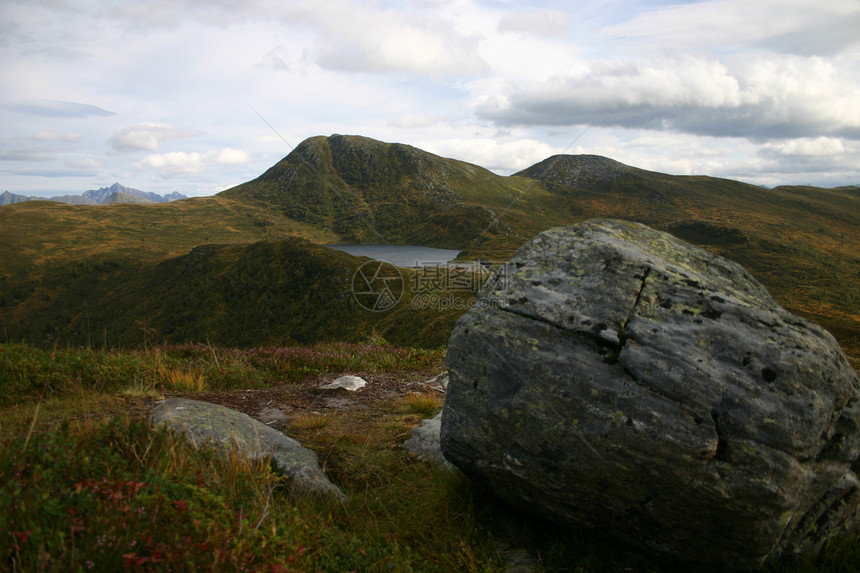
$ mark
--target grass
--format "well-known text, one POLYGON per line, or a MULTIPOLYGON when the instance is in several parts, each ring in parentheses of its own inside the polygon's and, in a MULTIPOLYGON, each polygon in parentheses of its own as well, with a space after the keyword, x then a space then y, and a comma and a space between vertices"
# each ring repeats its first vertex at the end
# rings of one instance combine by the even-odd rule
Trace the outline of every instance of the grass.
MULTIPOLYGON (((147 421, 154 392, 168 391, 167 380, 206 381, 206 388, 225 390, 301 382, 327 368, 337 370, 346 364, 366 371, 391 372, 441 367, 442 351, 418 351, 390 346, 322 345, 306 348, 232 350, 202 344, 142 351, 38 350, 26 345, 0 345, 0 379, 15 381, 0 387, 0 563, 10 571, 296 571, 505 572, 505 547, 528 548, 547 572, 690 571, 689 567, 657 560, 593 531, 560 527, 514 511, 458 473, 447 474, 409 456, 400 446, 415 425, 438 412, 443 402, 437 393, 411 393, 367 409, 357 408, 324 415, 308 413, 293 419, 288 434, 317 451, 328 475, 350 497, 347 505, 290 497, 284 480, 267 465, 194 448, 178 435, 152 427, 147 421)), ((835 540, 818 560, 783 559, 766 567, 765 572, 855 571, 860 563, 860 542, 856 539, 835 540)))
POLYGON ((410 413, 413 413, 421 416, 424 418, 431 418, 437 414, 444 404, 444 399, 442 395, 438 393, 411 393, 404 399, 410 413))
POLYGON ((59 398, 65 399, 79 395, 159 395, 166 391, 199 392, 205 389, 218 390, 261 388, 299 381, 330 371, 392 372, 433 368, 440 365, 444 355, 443 351, 360 344, 330 343, 301 347, 258 348, 240 349, 215 348, 208 344, 187 344, 134 351, 115 351, 69 348, 46 350, 23 344, 0 344, 0 379, 3 383, 0 399, 0 407, 46 399, 59 398))

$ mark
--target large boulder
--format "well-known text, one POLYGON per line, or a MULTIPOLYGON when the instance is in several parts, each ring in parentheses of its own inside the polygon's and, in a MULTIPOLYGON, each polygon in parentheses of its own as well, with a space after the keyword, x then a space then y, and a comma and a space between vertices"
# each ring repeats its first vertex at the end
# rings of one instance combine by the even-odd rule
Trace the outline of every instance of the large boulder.
POLYGON ((734 569, 751 568, 784 552, 817 551, 829 536, 857 529, 860 499, 856 472, 860 466, 860 382, 833 337, 821 328, 782 309, 750 274, 738 265, 640 224, 596 219, 577 226, 547 230, 525 245, 482 290, 482 302, 462 317, 450 337, 447 356, 450 379, 442 421, 441 446, 445 457, 467 474, 518 507, 574 525, 602 527, 619 538, 672 557, 734 569))
POLYGON ((297 441, 241 412, 219 405, 201 401, 178 398, 168 398, 158 404, 152 416, 154 425, 164 425, 182 433, 197 447, 214 447, 228 453, 233 452, 240 457, 251 460, 271 458, 273 464, 282 473, 290 478, 290 492, 297 496, 309 493, 343 502, 347 500, 345 494, 327 478, 320 467, 317 454, 303 446, 297 441))

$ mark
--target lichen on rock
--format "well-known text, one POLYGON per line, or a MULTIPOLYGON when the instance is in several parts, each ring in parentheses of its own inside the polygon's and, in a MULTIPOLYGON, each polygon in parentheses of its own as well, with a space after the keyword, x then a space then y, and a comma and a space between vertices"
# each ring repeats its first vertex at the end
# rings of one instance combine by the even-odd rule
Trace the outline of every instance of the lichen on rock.
POLYGON ((447 358, 450 380, 442 421, 441 444, 446 459, 517 506, 570 524, 603 527, 620 538, 664 554, 710 565, 749 568, 785 552, 815 552, 834 534, 855 530, 860 520, 860 495, 855 472, 860 456, 860 382, 833 337, 818 326, 784 310, 750 274, 739 265, 640 224, 595 219, 577 226, 547 230, 522 248, 482 290, 483 302, 461 317, 449 341, 447 358))
POLYGON ((197 447, 214 447, 228 452, 232 451, 247 459, 256 460, 270 457, 276 468, 291 479, 290 490, 293 495, 314 494, 346 502, 345 494, 327 478, 320 467, 317 454, 303 446, 299 442, 264 424, 242 413, 223 406, 195 400, 176 398, 168 398, 157 405, 152 417, 154 424, 167 426, 184 434, 197 447))

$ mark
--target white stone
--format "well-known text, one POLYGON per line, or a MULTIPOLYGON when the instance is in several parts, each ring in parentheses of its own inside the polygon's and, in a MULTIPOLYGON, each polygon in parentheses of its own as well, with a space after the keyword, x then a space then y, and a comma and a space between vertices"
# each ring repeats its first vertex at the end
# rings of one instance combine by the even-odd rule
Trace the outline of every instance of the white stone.
POLYGON ((327 384, 320 388, 326 390, 343 389, 354 392, 367 385, 366 381, 360 377, 351 375, 346 375, 338 378, 327 384))

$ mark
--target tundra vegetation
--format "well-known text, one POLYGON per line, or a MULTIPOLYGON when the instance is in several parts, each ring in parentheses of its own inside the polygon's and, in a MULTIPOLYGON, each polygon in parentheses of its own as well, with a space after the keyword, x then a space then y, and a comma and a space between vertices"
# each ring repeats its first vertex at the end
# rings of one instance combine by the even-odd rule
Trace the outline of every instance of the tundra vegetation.
MULTIPOLYGON (((789 310, 817 322, 835 335, 855 369, 860 365, 860 194, 856 188, 760 187, 716 178, 668 176, 592 156, 558 156, 508 178, 410 147, 350 136, 310 138, 259 178, 212 197, 148 205, 78 206, 29 201, 0 207, 0 562, 11 571, 121 570, 398 571, 505 571, 507 547, 530 549, 546 571, 688 571, 689 567, 658 561, 591 531, 562 528, 518 513, 455 473, 450 475, 412 458, 400 446, 414 426, 442 408, 441 396, 408 383, 428 379, 442 370, 448 336, 463 310, 414 305, 414 271, 403 270, 405 294, 389 312, 368 312, 350 294, 351 279, 364 260, 321 246, 336 242, 410 244, 462 250, 461 259, 500 263, 539 231, 599 216, 636 220, 743 264, 789 310), (268 393, 292 400, 293 410, 283 429, 318 453, 327 473, 351 498, 347 505, 289 498, 283 479, 264 464, 249 464, 190 447, 182 438, 150 427, 152 401, 170 395, 236 402, 268 393), (366 375, 393 391, 360 408, 322 408, 311 388, 339 374, 366 375)), ((856 571, 860 566, 860 540, 834 539, 818 559, 784 559, 766 566, 767 571, 856 571)), ((456 295, 473 301, 480 279, 456 295)), ((441 285, 429 293, 446 295, 441 285)))

